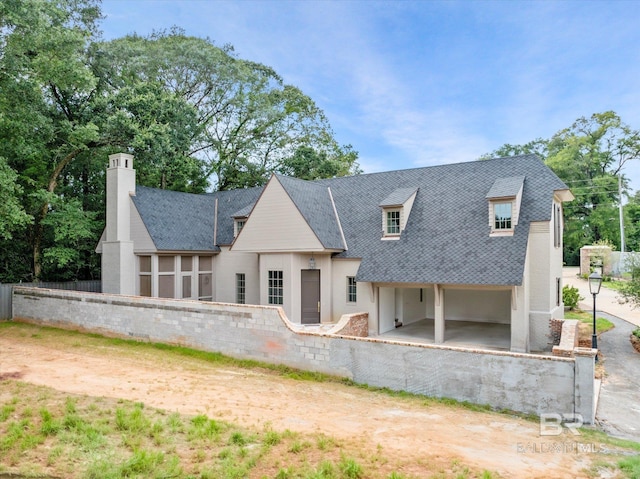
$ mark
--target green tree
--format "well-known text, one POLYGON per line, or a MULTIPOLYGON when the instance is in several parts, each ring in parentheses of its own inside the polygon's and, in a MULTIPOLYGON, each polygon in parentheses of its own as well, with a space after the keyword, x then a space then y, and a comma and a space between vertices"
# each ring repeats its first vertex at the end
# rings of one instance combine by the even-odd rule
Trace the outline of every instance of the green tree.
POLYGON ((357 155, 350 147, 340 147, 333 137, 333 133, 324 114, 311 99, 294 86, 284 84, 282 78, 272 69, 266 66, 237 58, 230 46, 217 47, 210 40, 186 36, 180 29, 174 29, 169 32, 159 32, 146 37, 134 35, 101 44, 95 48, 95 55, 100 58, 105 72, 101 75, 116 89, 135 81, 158 83, 164 89, 183 99, 196 110, 198 127, 192 131, 191 146, 186 155, 201 159, 205 177, 219 190, 260 185, 265 183, 271 172, 279 170, 298 148, 308 147, 340 163, 339 172, 345 174, 358 172, 357 155))
POLYGON ((21 276, 13 275, 13 279, 68 279, 71 261, 79 276, 88 277, 96 274, 97 261, 93 251, 104 222, 103 201, 104 159, 109 152, 130 151, 138 158, 137 166, 144 184, 200 192, 204 191, 206 183, 201 162, 187 154, 198 126, 195 109, 181 98, 154 82, 131 81, 116 88, 102 74, 106 72, 94 48, 100 11, 94 0, 65 0, 57 2, 44 2, 36 0, 14 0, 0 4, 0 119, 0 140, 8 164, 17 175, 23 208, 35 219, 25 236, 9 244, 2 244, 17 258, 23 258, 25 244, 31 251, 32 273, 23 278, 24 270, 15 266, 21 276), (75 225, 77 232, 69 232, 69 225, 75 225))
POLYGON ((20 197, 22 193, 22 187, 16 182, 17 178, 17 174, 8 165, 3 157, 0 157, 0 238, 6 240, 12 240, 14 232, 24 229, 30 223, 32 219, 24 210, 21 203, 20 197))
POLYGON ((294 155, 289 158, 285 158, 278 169, 278 172, 285 175, 307 180, 313 180, 347 175, 353 172, 355 162, 357 155, 352 150, 350 146, 348 146, 336 153, 333 157, 329 157, 326 151, 316 151, 312 148, 307 146, 302 146, 295 151, 294 155), (350 154, 352 158, 344 158, 350 154))

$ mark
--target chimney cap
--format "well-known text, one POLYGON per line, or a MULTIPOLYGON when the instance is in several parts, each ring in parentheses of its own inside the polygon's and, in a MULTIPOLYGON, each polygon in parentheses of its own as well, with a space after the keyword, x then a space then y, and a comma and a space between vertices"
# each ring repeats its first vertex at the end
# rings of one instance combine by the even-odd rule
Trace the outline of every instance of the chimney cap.
POLYGON ((133 159, 134 159, 133 155, 124 153, 118 153, 116 154, 109 155, 109 168, 122 168, 133 169, 133 159))

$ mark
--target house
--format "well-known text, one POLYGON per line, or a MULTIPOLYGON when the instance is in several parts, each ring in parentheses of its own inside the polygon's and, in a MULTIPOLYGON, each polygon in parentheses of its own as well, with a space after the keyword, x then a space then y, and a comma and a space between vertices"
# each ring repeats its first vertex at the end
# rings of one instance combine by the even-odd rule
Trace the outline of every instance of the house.
POLYGON ((212 301, 282 306, 288 318, 296 324, 332 323, 347 313, 368 312, 370 335, 380 335, 427 320, 433 343, 445 343, 448 326, 497 325, 508 335, 508 350, 522 352, 549 350, 549 319, 563 317, 562 288, 562 203, 574 199, 567 186, 535 155, 528 155, 313 181, 305 181, 274 174, 264 187, 196 195, 136 186, 132 155, 111 154, 107 171, 107 222, 97 250, 102 256, 103 292, 212 301))

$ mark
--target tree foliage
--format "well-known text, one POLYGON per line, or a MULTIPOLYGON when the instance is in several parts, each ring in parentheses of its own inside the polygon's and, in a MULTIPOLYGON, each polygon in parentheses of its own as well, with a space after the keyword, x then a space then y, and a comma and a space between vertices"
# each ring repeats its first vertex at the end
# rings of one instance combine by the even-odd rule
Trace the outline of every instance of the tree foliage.
POLYGON ((567 264, 578 264, 580 247, 606 239, 620 248, 620 235, 618 208, 621 200, 618 187, 618 175, 622 176, 623 193, 628 192, 628 183, 624 175, 625 167, 629 167, 640 158, 640 132, 625 124, 615 112, 608 111, 577 119, 570 127, 558 131, 550 140, 538 139, 524 145, 505 145, 482 158, 497 156, 534 153, 541 157, 552 170, 568 185, 575 197, 574 201, 565 204, 564 258, 567 264))
POLYGON ((133 82, 153 83, 191 105, 196 112, 198 128, 192 131, 189 139, 190 147, 185 153, 201 161, 204 176, 219 190, 260 185, 265 183, 271 172, 276 171, 300 148, 311 148, 339 163, 338 171, 343 174, 357 172, 356 154, 348 147, 339 147, 323 113, 311 99, 294 86, 284 84, 283 80, 273 69, 257 63, 239 59, 230 46, 217 47, 210 40, 186 36, 179 28, 166 32, 157 32, 148 37, 132 35, 96 46, 96 54, 100 57, 105 77, 115 89, 133 82))
POLYGON ((98 27, 101 16, 98 0, 10 0, 0 3, 0 161, 0 281, 51 279, 83 279, 98 276, 98 261, 94 249, 104 225, 104 174, 107 154, 122 151, 134 154, 140 185, 199 193, 211 188, 225 189, 261 185, 273 171, 281 171, 301 148, 310 148, 333 166, 320 174, 340 175, 358 172, 356 153, 351 148, 339 146, 321 109, 297 88, 287 84, 269 67, 237 58, 230 46, 216 47, 210 40, 191 37, 176 29, 143 37, 132 35, 105 43, 99 38, 98 27))

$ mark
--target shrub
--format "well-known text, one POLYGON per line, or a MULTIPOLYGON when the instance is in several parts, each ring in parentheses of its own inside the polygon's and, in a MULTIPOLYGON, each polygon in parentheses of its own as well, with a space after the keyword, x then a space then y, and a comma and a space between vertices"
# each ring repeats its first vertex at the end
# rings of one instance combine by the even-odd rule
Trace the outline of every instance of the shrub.
POLYGON ((579 295, 579 291, 576 287, 565 285, 562 292, 563 294, 563 302, 565 306, 572 310, 576 308, 579 301, 585 299, 579 295))

